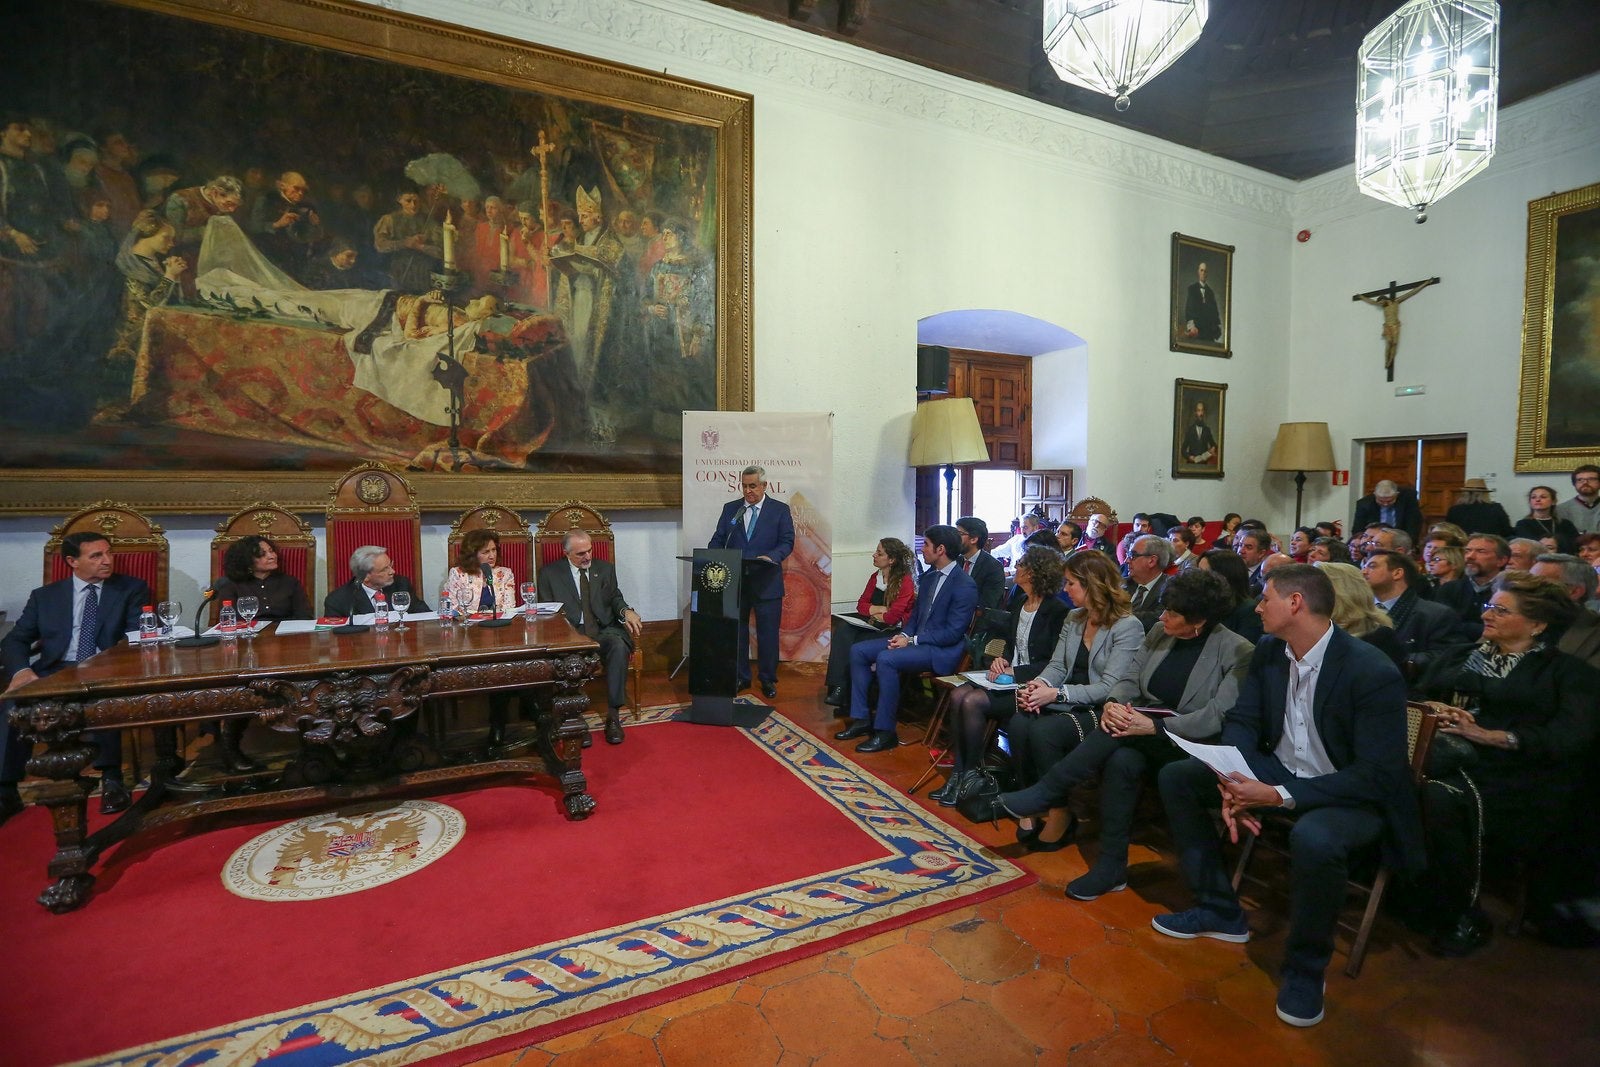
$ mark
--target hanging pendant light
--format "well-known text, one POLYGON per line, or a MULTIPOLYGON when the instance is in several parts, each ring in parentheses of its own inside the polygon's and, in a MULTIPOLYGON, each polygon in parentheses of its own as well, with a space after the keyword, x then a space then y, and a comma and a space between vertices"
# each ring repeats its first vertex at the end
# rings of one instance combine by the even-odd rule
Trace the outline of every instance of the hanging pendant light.
POLYGON ((1356 172, 1361 192, 1381 200, 1415 209, 1417 223, 1426 222, 1428 205, 1442 198, 1486 166, 1495 152, 1497 114, 1500 10, 1495 0, 1411 0, 1366 36, 1358 54, 1358 98, 1356 172))
POLYGON ((1115 108, 1120 112, 1129 109, 1129 94, 1162 71, 1197 42, 1208 15, 1208 0, 1044 0, 1043 41, 1047 57, 1061 80, 1115 97, 1115 108))

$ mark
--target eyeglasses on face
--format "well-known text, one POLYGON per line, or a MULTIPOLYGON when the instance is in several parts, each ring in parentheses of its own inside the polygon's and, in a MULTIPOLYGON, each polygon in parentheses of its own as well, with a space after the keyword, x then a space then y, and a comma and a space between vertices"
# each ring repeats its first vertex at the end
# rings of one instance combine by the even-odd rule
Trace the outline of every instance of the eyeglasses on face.
POLYGON ((1485 605, 1480 614, 1491 614, 1497 617, 1501 617, 1511 615, 1520 615, 1520 612, 1498 604, 1490 603, 1485 605))

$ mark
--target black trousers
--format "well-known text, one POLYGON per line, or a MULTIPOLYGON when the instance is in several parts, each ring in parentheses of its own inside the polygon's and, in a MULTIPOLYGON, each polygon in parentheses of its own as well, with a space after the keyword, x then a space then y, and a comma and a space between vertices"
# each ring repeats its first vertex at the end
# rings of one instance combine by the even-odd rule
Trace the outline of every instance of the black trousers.
POLYGON ((883 635, 835 619, 832 624, 829 656, 825 678, 826 688, 843 688, 848 692, 851 683, 850 672, 850 652, 856 642, 883 635))

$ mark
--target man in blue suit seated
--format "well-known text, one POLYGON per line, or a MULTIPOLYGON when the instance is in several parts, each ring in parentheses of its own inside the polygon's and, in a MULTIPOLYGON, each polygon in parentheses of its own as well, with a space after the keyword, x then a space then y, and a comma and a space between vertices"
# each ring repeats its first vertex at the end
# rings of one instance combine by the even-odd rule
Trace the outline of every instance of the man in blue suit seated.
MULTIPOLYGON (((66 536, 60 551, 72 574, 68 577, 33 590, 15 627, 0 641, 6 694, 30 682, 71 666, 123 641, 127 631, 137 629, 143 607, 154 599, 144 580, 113 573, 113 550, 105 535, 91 531, 66 536)), ((93 764, 101 773, 101 813, 113 814, 127 808, 132 801, 122 776, 120 731, 108 730, 92 735, 99 748, 93 764)), ((22 808, 17 786, 24 774, 30 748, 7 722, 0 734, 0 823, 22 808)), ((2 706, 8 714, 10 702, 2 706)))
POLYGON ((862 754, 883 751, 897 747, 896 720, 902 671, 949 673, 959 665, 979 597, 977 585, 960 565, 962 546, 957 527, 936 524, 924 532, 923 558, 930 569, 920 578, 915 611, 901 632, 891 637, 858 641, 851 651, 851 724, 833 736, 842 741, 872 735, 855 749, 862 754), (878 706, 869 720, 866 698, 875 667, 878 680, 878 706))
POLYGON ((794 548, 795 534, 791 510, 787 504, 768 496, 764 468, 752 465, 741 471, 741 498, 725 504, 708 548, 742 550, 744 559, 765 561, 766 566, 746 567, 742 591, 737 651, 738 685, 741 690, 750 685, 748 638, 748 619, 753 611, 756 620, 758 667, 762 693, 768 699, 775 699, 779 633, 785 589, 782 564, 794 548))
POLYGON ((1185 881, 1196 898, 1197 907, 1153 918, 1156 931, 1179 939, 1211 938, 1240 944, 1250 939, 1250 928, 1224 865, 1220 841, 1209 809, 1220 807, 1230 837, 1259 830, 1260 809, 1286 809, 1295 819, 1290 836, 1292 889, 1289 923, 1277 1002, 1277 1017, 1293 1026, 1310 1027, 1323 1019, 1324 980, 1351 863, 1361 849, 1376 844, 1396 871, 1421 868, 1423 841, 1417 795, 1408 772, 1406 688, 1398 669, 1384 653, 1331 624, 1335 593, 1327 576, 1313 566, 1289 563, 1273 568, 1257 611, 1269 636, 1258 644, 1235 706, 1225 714, 1221 744, 1237 748, 1252 772, 1223 779, 1196 758, 1169 763, 1158 777, 1185 881))

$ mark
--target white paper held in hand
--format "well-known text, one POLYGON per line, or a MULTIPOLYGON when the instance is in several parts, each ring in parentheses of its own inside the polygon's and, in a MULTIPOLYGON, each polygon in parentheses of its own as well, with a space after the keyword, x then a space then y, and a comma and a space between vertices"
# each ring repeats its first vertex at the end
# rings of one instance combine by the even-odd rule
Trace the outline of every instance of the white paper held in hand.
POLYGON ((1226 777, 1234 773, 1242 774, 1246 778, 1254 780, 1255 776, 1238 748, 1234 746, 1199 744, 1185 739, 1169 731, 1167 737, 1186 752, 1200 760, 1218 774, 1226 777))

